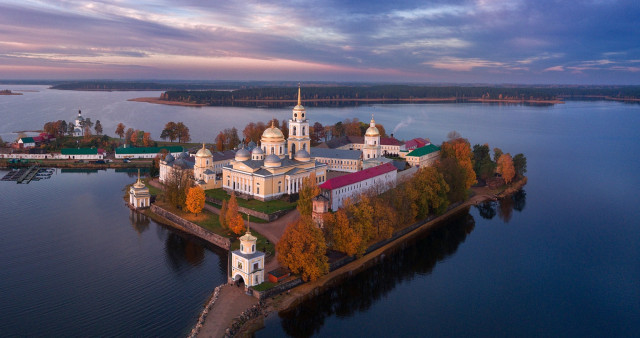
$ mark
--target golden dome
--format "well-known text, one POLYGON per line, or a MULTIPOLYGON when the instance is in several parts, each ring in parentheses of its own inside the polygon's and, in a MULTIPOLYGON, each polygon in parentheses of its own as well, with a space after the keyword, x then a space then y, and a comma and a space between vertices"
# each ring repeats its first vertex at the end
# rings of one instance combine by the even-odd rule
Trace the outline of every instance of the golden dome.
POLYGON ((212 153, 207 149, 206 150, 205 145, 203 142, 203 145, 201 149, 199 149, 195 156, 198 157, 212 157, 212 153))
POLYGON ((379 130, 375 127, 369 127, 366 131, 365 136, 370 136, 375 137, 380 136, 379 130))
POLYGON ((281 130, 275 127, 272 121, 272 125, 264 131, 262 135, 262 140, 267 139, 267 141, 284 141, 284 136, 281 130))

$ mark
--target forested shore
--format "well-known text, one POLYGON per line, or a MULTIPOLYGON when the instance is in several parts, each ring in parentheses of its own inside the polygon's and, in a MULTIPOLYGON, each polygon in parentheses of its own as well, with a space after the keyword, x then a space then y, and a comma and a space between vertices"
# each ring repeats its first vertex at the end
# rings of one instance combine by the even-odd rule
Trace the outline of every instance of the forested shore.
MULTIPOLYGON (((378 85, 374 86, 363 86, 305 87, 301 94, 306 106, 331 105, 355 105, 365 103, 406 103, 429 102, 495 102, 541 104, 552 104, 561 103, 565 99, 609 99, 634 101, 640 98, 640 86, 600 87, 503 87, 481 86, 474 87, 454 86, 378 85)), ((183 90, 167 91, 161 95, 157 103, 164 101, 217 106, 268 106, 289 105, 297 100, 297 92, 289 87, 266 87, 264 88, 249 88, 230 91, 199 91, 183 90)))

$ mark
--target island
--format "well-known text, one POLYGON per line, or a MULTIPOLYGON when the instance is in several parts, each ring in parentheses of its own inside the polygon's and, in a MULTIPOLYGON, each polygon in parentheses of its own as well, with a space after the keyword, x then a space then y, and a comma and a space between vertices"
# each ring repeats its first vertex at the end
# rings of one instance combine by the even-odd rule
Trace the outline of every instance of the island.
POLYGON ((21 93, 13 92, 10 90, 4 89, 6 90, 0 90, 0 95, 24 95, 21 93))

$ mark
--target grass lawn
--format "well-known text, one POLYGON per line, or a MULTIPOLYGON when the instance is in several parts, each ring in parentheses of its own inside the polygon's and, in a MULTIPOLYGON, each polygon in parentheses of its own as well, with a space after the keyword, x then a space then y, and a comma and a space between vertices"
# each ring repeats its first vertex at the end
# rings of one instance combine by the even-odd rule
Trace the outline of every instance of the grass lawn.
MULTIPOLYGON (((238 236, 229 230, 227 229, 223 229, 220 224, 218 215, 207 211, 206 210, 196 216, 195 214, 184 212, 165 203, 157 201, 156 204, 169 211, 212 232, 224 237, 232 238, 231 250, 235 250, 239 249, 239 240, 237 240, 238 236)), ((270 242, 266 244, 268 239, 254 230, 251 230, 252 234, 257 237, 257 250, 270 252, 272 255, 275 251, 274 244, 270 242)))
POLYGON ((151 179, 147 178, 142 179, 142 180, 145 184, 147 188, 148 188, 151 195, 160 196, 163 192, 162 190, 151 185, 147 182, 151 179))
MULTIPOLYGON (((279 200, 275 200, 264 202, 255 199, 251 200, 246 200, 239 198, 237 198, 239 206, 247 208, 253 210, 269 214, 277 211, 293 209, 296 207, 296 203, 290 203, 285 201, 279 200)), ((213 189, 209 190, 205 190, 205 194, 210 197, 221 200, 229 200, 230 196, 222 189, 213 189)))
POLYGON ((263 291, 268 290, 272 288, 278 284, 266 281, 258 285, 252 287, 254 290, 259 291, 263 291))

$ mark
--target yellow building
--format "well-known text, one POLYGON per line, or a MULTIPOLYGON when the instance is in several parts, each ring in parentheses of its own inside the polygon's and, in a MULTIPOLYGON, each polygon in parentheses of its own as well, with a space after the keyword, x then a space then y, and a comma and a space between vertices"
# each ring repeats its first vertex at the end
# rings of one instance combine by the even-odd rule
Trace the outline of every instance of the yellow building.
POLYGON ((298 93, 298 104, 293 108, 292 117, 289 121, 289 131, 288 146, 282 131, 273 125, 264 131, 260 141, 260 145, 250 152, 246 149, 241 149, 236 152, 235 159, 227 166, 223 167, 222 173, 223 187, 229 193, 233 191, 239 196, 245 198, 252 198, 264 201, 279 198, 284 195, 298 193, 304 179, 314 172, 318 184, 326 181, 327 164, 316 162, 310 153, 309 123, 305 109, 301 104, 300 87, 298 93))

